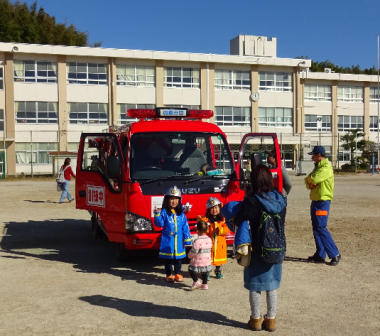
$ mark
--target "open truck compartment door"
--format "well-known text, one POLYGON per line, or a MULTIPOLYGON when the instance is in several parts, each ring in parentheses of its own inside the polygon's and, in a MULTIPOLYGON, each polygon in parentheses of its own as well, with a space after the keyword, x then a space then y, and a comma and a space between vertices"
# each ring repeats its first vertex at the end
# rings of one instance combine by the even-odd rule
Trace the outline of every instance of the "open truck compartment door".
POLYGON ((88 210, 99 219, 100 224, 107 222, 107 235, 125 232, 125 204, 123 189, 123 184, 124 162, 118 139, 114 133, 82 133, 81 138, 78 156, 76 186, 76 208, 88 210))
POLYGON ((243 138, 241 142, 236 169, 237 176, 240 181, 240 188, 249 191, 250 174, 248 166, 248 159, 251 159, 251 169, 260 164, 268 166, 272 172, 273 182, 276 189, 282 194, 283 183, 282 178, 281 155, 276 133, 248 133, 243 138), (267 163, 268 152, 272 152, 275 158, 276 163, 274 166, 267 163))

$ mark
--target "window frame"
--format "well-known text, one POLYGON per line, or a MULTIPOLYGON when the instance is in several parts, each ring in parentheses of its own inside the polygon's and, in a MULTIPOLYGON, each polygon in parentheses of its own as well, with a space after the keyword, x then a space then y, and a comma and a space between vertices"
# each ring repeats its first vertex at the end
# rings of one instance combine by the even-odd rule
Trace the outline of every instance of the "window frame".
POLYGON ((0 131, 4 131, 5 129, 5 122, 4 109, 0 109, 0 131))
POLYGON ((353 129, 359 129, 364 130, 363 126, 364 118, 363 116, 352 116, 342 115, 338 115, 338 132, 346 132, 353 129), (354 124, 352 121, 352 118, 361 118, 361 125, 359 122, 359 124, 362 127, 354 126, 354 127, 351 125, 358 125, 358 122, 356 120, 354 124), (344 125, 340 127, 339 125, 344 125), (349 125, 350 126, 345 126, 345 125, 349 125), (347 121, 348 119, 348 123, 347 121))
POLYGON ((66 80, 67 84, 74 85, 104 85, 108 86, 108 65, 105 63, 71 62, 68 62, 66 66, 66 80), (89 65, 96 65, 97 72, 89 72, 89 65), (106 72, 99 72, 99 66, 103 66, 106 72), (78 67, 86 67, 86 71, 78 71, 78 67), (74 63, 76 70, 75 72, 70 71, 70 67, 74 67, 74 63), (91 76, 95 76, 95 74, 99 78, 88 78, 91 76), (69 77, 74 75, 72 74, 76 74, 76 78, 72 77, 69 77), (79 77, 84 77, 78 79, 78 74, 82 74, 79 77), (104 76, 105 78, 100 79, 99 76, 104 76))
POLYGON ((331 115, 321 115, 305 114, 305 123, 304 121, 305 132, 332 132, 331 121, 332 120, 331 115), (314 120, 306 120, 311 118, 314 117, 316 118, 315 122, 314 120), (315 126, 312 125, 315 124, 315 126), (330 120, 325 120, 328 119, 330 120))
POLYGON ((164 76, 163 81, 164 87, 169 88, 191 88, 200 89, 200 68, 182 67, 165 67, 164 70, 164 76), (185 77, 184 76, 184 70, 187 71, 189 70, 191 74, 190 77, 185 77), (180 76, 176 75, 174 75, 174 71, 178 71, 179 70, 181 71, 180 76), (195 77, 194 78, 193 74, 196 70, 198 73, 198 77, 195 77), (169 76, 168 75, 168 70, 171 69, 173 75, 169 76), (184 81, 185 78, 189 78, 191 80, 187 81, 184 81), (193 82, 197 78, 199 82, 193 82), (172 78, 171 82, 170 80, 169 82, 168 78, 172 78), (176 78, 178 80, 173 80, 176 78))
POLYGON ((58 78, 58 73, 57 62, 44 61, 30 60, 14 60, 13 69, 13 74, 14 82, 31 83, 57 84, 58 78), (41 63, 46 63, 46 70, 40 70, 38 66, 44 65, 41 63), (16 69, 16 64, 22 64, 22 69, 16 69), (28 69, 27 65, 33 65, 34 70, 28 69), (40 75, 39 76, 39 72, 46 72, 46 76, 40 75), (48 64, 52 65, 52 70, 48 70, 48 64), (17 72, 22 72, 22 76, 17 76, 17 72), (55 74, 53 75, 49 75, 49 71, 55 74), (31 73, 34 72, 34 75, 31 73))
POLYGON ((364 87, 362 86, 341 85, 338 85, 337 96, 337 98, 338 102, 359 103, 363 103, 364 99, 364 87), (356 91, 359 87, 361 90, 361 97, 357 98, 353 98, 353 95, 358 95, 358 92, 354 93, 352 92, 355 87, 356 91), (344 96, 348 95, 347 96, 347 97, 344 96))
POLYGON ((16 159, 15 161, 17 166, 28 166, 32 163, 30 159, 31 157, 33 161, 33 164, 42 165, 51 165, 54 159, 50 157, 49 153, 52 149, 52 151, 56 151, 58 149, 58 145, 55 141, 55 143, 49 142, 33 142, 32 144, 32 148, 28 148, 26 147, 31 145, 27 142, 16 142, 16 147, 15 151, 16 159), (18 153, 25 153, 25 158, 28 158, 29 162, 23 163, 18 163, 19 158, 18 157, 18 153), (48 162, 38 162, 42 155, 46 155, 47 159, 48 162), (39 149, 40 145, 43 145, 41 144, 45 144, 49 145, 47 149, 39 149), (22 149, 17 149, 17 145, 21 145, 19 144, 25 144, 25 149, 21 150, 22 149), (50 143, 52 146, 52 148, 49 147, 50 143), (42 154, 45 153, 47 154, 42 154))
POLYGON ((378 92, 378 88, 376 87, 370 87, 370 103, 374 103, 379 101, 380 96, 378 92))
POLYGON ((15 123, 18 124, 41 124, 39 125, 46 124, 44 125, 58 124, 59 119, 58 106, 58 102, 25 101, 14 101, 15 107, 14 106, 15 111, 15 123), (27 111, 27 104, 33 104, 34 102, 35 110, 33 111, 27 111), (47 111, 39 110, 39 104, 44 104, 47 103, 47 111), (53 109, 49 109, 50 104, 56 104, 56 111, 53 109), (27 113, 35 113, 35 117, 27 117, 27 113), (18 105, 24 104, 24 110, 19 110, 18 105), (47 116, 45 117, 39 117, 39 114, 41 114, 46 112, 47 116), (18 116, 17 113, 25 113, 25 117, 18 116), (56 117, 49 117, 49 113, 56 114, 56 117), (47 122, 39 122, 39 120, 47 120, 47 122), (35 120, 35 122, 31 121, 35 120))
POLYGON ((4 90, 4 72, 3 67, 0 67, 0 90, 4 90))
POLYGON ((116 85, 124 86, 145 87, 155 87, 156 77, 156 75, 155 66, 129 65, 121 64, 117 64, 116 67, 116 85), (125 70, 125 74, 127 68, 131 68, 133 67, 134 72, 133 76, 133 80, 128 80, 127 78, 131 75, 126 75, 118 74, 118 70, 120 71, 121 67, 125 70), (153 69, 153 80, 147 80, 147 77, 152 77, 152 76, 147 74, 147 70, 151 70, 153 69), (144 70, 145 74, 144 75, 140 75, 138 74, 138 70, 144 70), (144 80, 138 80, 139 75, 140 76, 146 77, 145 78, 144 80), (125 75, 126 79, 120 79, 118 78, 125 75))
POLYGON ((292 92, 293 90, 293 82, 292 73, 286 72, 279 72, 263 71, 259 71, 259 91, 266 91, 287 92, 292 92), (281 82, 280 80, 280 76, 284 76, 285 75, 289 76, 289 80, 287 82, 290 84, 287 86, 278 86, 278 83, 285 83, 284 79, 283 77, 281 82), (268 75, 273 75, 273 80, 268 79, 268 75), (273 82, 273 85, 268 85, 268 82, 273 82))
POLYGON ((259 107, 258 116, 258 124, 259 128, 262 127, 266 128, 267 127, 275 127, 286 128, 293 127, 293 109, 291 108, 269 107, 259 107), (273 115, 268 115, 269 109, 273 110, 273 115), (259 112, 263 112, 265 109, 265 116, 264 116, 259 112), (278 118, 283 118, 283 121, 278 121, 278 118), (286 110, 286 112, 291 112, 286 115, 285 116, 285 110, 286 110), (291 120, 289 121, 285 121, 286 118, 291 120), (283 112, 282 110, 282 117, 280 111, 282 108, 283 112), (278 114, 277 112, 278 109, 278 114))
POLYGON ((311 101, 331 101, 332 99, 332 87, 331 85, 323 84, 305 84, 304 93, 304 100, 311 101), (316 96, 312 96, 309 94, 313 93, 313 91, 309 89, 313 86, 317 87, 315 92, 316 96), (323 90, 320 89, 324 88, 323 89, 323 90), (327 88, 328 90, 325 89, 327 88))
POLYGON ((370 116, 370 122, 369 126, 370 132, 378 132, 378 120, 379 120, 377 116, 370 116))
POLYGON ((68 102, 67 105, 68 120, 69 124, 86 125, 108 125, 109 121, 109 118, 108 103, 103 103, 83 102, 68 102), (104 113, 106 114, 106 118, 100 118, 96 119, 94 118, 90 118, 90 113, 94 113, 92 114, 98 113, 100 116, 100 113, 104 113), (90 104, 97 105, 98 105, 98 111, 90 111, 90 104), (78 104, 86 104, 86 111, 80 110, 79 112, 78 104), (101 111, 99 111, 99 105, 104 105, 105 107, 105 112, 101 111), (79 113, 83 114, 87 114, 87 118, 78 118, 79 113), (77 118, 72 118, 71 119, 70 114, 74 114, 75 113, 77 114, 77 118), (76 104, 76 111, 72 110, 72 105, 70 104, 76 104), (87 121, 85 122, 78 122, 79 121, 87 121), (97 120, 99 122, 93 122, 97 120), (76 121, 76 122, 72 122, 72 121, 76 121))
POLYGON ((235 70, 215 69, 214 74, 214 82, 215 90, 241 90, 250 91, 251 89, 251 71, 235 70), (243 79, 242 76, 244 74, 248 74, 248 80, 243 79), (223 73, 228 73, 228 79, 224 79, 223 73), (240 79, 235 78, 235 74, 240 75, 240 79), (217 77, 217 73, 221 73, 221 77, 217 77), (238 81, 242 82, 240 84, 236 84, 237 80, 238 81), (244 81, 248 82, 248 84, 243 84, 244 81), (228 81, 228 83, 223 83, 223 81, 228 81), (217 83, 217 81, 220 81, 220 84, 217 83))
POLYGON ((251 107, 247 107, 221 106, 215 106, 215 124, 221 127, 251 127, 251 107), (238 120, 239 117, 245 119, 243 120, 238 120), (236 115, 234 115, 234 111, 236 111, 236 115), (226 114, 230 112, 232 114, 226 114), (246 121, 245 118, 249 118, 246 121), (235 117, 237 118, 235 122, 235 117), (231 109, 231 111, 228 110, 231 109))

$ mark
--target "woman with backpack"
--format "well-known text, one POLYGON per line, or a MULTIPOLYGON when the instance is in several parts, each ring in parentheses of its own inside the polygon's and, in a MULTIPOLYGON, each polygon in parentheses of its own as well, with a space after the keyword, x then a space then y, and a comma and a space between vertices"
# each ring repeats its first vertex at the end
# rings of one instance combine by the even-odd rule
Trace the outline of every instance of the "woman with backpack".
POLYGON ((71 164, 71 160, 70 158, 66 158, 64 162, 64 165, 61 167, 60 174, 63 172, 65 181, 61 183, 62 191, 61 197, 59 203, 59 204, 63 203, 66 197, 68 198, 69 202, 71 202, 75 199, 70 195, 69 190, 69 184, 72 175, 76 179, 76 175, 74 174, 70 165, 71 164))
POLYGON ((285 203, 282 195, 274 189, 272 175, 269 168, 263 165, 259 165, 251 171, 251 176, 252 193, 243 202, 230 202, 223 207, 222 214, 226 219, 226 221, 233 221, 233 224, 238 227, 235 236, 236 249, 238 253, 245 245, 252 246, 251 258, 249 265, 244 268, 244 287, 250 291, 249 296, 251 308, 251 316, 248 322, 249 327, 255 331, 260 331, 262 328, 268 331, 273 331, 277 328, 275 321, 277 301, 277 290, 280 286, 282 274, 282 262, 285 255, 285 242, 284 227, 281 214, 285 207, 285 203), (261 291, 266 291, 267 301, 267 312, 262 321, 260 309, 261 300, 261 291), (283 248, 262 248, 261 241, 269 242, 269 246, 272 242, 283 248), (260 229, 264 226, 268 226, 266 232, 260 229))

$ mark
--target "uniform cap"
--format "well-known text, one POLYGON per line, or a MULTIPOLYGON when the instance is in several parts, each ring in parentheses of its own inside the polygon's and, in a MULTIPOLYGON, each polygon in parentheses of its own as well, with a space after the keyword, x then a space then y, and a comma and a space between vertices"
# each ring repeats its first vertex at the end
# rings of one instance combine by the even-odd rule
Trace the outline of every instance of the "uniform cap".
POLYGON ((169 188, 165 194, 166 196, 170 196, 181 197, 181 191, 176 187, 178 186, 174 186, 174 187, 169 188))
POLYGON ((308 153, 308 155, 319 154, 325 154, 325 151, 324 147, 320 146, 315 146, 313 149, 313 151, 308 153))
POLYGON ((219 199, 218 199, 214 197, 210 197, 208 201, 207 200, 206 208, 209 209, 217 205, 221 205, 222 204, 219 199))

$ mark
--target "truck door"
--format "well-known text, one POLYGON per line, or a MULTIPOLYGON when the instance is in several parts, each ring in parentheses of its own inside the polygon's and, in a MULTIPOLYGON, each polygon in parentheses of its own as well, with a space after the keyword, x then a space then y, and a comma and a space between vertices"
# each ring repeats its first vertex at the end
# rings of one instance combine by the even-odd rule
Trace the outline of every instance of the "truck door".
POLYGON ((108 234, 125 232, 125 202, 124 198, 122 178, 124 170, 124 162, 118 139, 114 134, 110 133, 82 133, 79 149, 77 162, 76 195, 76 208, 88 210, 98 215, 108 234))
POLYGON ((272 172, 273 182, 276 189, 281 193, 283 186, 282 175, 281 156, 276 133, 248 133, 243 137, 240 148, 238 158, 236 170, 240 181, 240 189, 245 190, 249 193, 250 185, 250 171, 256 166, 260 164, 268 166, 272 172))

